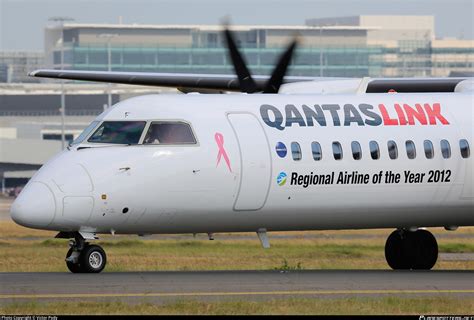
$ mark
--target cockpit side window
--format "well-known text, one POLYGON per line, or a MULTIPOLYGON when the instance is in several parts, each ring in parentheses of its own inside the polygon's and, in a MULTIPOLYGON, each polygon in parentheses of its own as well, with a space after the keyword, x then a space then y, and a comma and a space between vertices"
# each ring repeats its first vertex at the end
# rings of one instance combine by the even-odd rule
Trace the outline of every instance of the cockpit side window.
POLYGON ((90 123, 83 131, 75 140, 71 142, 71 146, 73 146, 82 143, 92 131, 96 128, 99 123, 99 121, 94 121, 90 123))
POLYGON ((127 144, 138 144, 146 123, 145 121, 104 121, 94 133, 88 140, 88 142, 93 143, 127 144))
POLYGON ((194 135, 190 125, 188 123, 176 121, 158 121, 151 123, 144 139, 143 144, 196 144, 196 139, 194 135))

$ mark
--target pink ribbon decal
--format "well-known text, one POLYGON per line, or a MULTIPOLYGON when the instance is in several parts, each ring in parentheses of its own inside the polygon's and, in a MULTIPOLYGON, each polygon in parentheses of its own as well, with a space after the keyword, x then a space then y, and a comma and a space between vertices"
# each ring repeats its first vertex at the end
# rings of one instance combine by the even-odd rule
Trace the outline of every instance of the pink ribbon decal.
POLYGON ((219 152, 217 156, 217 161, 216 168, 219 164, 222 156, 224 159, 230 172, 232 172, 230 164, 230 161, 226 152, 224 148, 224 138, 222 134, 220 133, 215 133, 215 140, 217 144, 219 151, 219 152))

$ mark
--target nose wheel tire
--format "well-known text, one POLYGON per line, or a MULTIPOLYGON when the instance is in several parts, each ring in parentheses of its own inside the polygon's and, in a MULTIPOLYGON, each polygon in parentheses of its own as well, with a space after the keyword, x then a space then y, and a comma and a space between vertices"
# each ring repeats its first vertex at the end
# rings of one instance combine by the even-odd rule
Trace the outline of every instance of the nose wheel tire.
POLYGON ((70 248, 67 254, 66 259, 66 264, 69 270, 73 273, 100 273, 105 267, 107 260, 105 251, 101 247, 97 245, 91 245, 87 244, 80 252, 75 262, 67 260, 75 253, 74 248, 70 248))
POLYGON ((428 230, 419 230, 412 232, 401 230, 396 230, 387 239, 385 247, 385 255, 387 262, 392 269, 399 270, 407 270, 411 269, 418 270, 429 270, 433 268, 436 263, 438 256, 438 245, 434 236, 428 230))

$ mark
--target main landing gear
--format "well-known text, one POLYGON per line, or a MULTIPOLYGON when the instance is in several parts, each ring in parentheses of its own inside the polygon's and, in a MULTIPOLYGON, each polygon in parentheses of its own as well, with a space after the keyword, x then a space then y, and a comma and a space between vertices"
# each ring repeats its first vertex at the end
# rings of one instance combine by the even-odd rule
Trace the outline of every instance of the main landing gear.
POLYGON ((399 270, 407 270, 411 269, 418 270, 430 270, 436 263, 438 256, 438 245, 436 239, 429 231, 421 229, 414 231, 400 229, 393 232, 388 238, 385 245, 385 253, 386 261, 392 269, 399 270))
POLYGON ((65 261, 68 268, 72 273, 100 273, 104 268, 107 260, 105 251, 101 247, 97 245, 92 245, 86 242, 80 235, 76 235, 75 240, 71 240, 70 244, 70 248, 67 253, 65 261))

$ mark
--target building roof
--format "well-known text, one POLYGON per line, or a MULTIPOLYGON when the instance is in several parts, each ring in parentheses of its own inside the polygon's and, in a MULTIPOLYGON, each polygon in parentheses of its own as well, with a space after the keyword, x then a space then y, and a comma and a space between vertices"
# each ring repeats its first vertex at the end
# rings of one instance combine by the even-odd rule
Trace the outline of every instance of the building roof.
MULTIPOLYGON (((160 30, 167 29, 179 30, 188 29, 193 29, 203 31, 220 31, 224 28, 220 25, 179 25, 135 24, 99 24, 77 23, 66 23, 62 24, 52 24, 47 26, 47 28, 54 29, 73 29, 77 28, 98 29, 156 29, 160 30)), ((231 28, 234 31, 241 31, 260 30, 264 29, 271 30, 319 30, 320 27, 305 25, 232 25, 231 28)), ((378 29, 378 27, 356 26, 323 26, 322 29, 327 30, 367 30, 378 29)))

